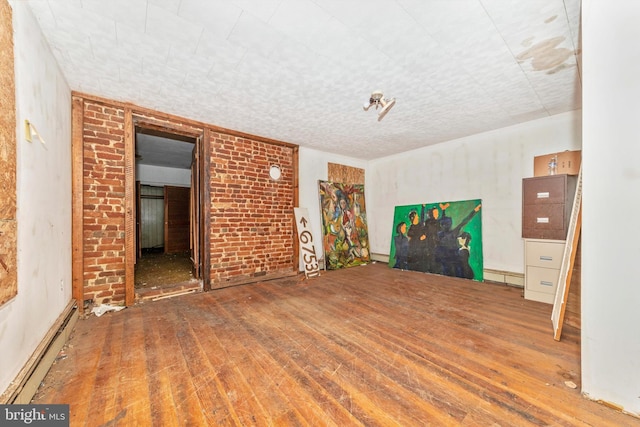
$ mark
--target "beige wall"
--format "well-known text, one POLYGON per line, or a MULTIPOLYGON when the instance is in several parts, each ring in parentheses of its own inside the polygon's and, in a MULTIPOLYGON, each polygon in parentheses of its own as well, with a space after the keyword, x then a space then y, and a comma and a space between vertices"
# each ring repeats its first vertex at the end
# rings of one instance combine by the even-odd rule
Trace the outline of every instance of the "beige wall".
POLYGON ((524 273, 524 245, 521 237, 522 205, 522 178, 533 176, 534 156, 565 150, 579 150, 581 146, 581 119, 579 111, 549 117, 408 152, 369 162, 366 183, 370 240, 373 253, 389 254, 392 229, 394 206, 461 200, 482 199, 483 241, 484 268, 517 273, 524 273))
POLYGON ((583 65, 584 71, 583 174, 582 295, 582 391, 592 398, 606 401, 640 417, 640 287, 636 268, 640 255, 638 217, 640 210, 640 60, 638 44, 639 37, 640 1, 608 1, 584 0, 582 15, 583 65))
POLYGON ((18 295, 0 308, 0 391, 4 391, 31 355, 71 299, 71 129, 71 100, 70 91, 38 26, 27 5, 21 1, 10 1, 13 11, 15 59, 17 117, 15 130, 17 135, 17 267, 18 295), (46 144, 37 139, 30 143, 25 139, 24 120, 28 120, 34 124, 46 144))

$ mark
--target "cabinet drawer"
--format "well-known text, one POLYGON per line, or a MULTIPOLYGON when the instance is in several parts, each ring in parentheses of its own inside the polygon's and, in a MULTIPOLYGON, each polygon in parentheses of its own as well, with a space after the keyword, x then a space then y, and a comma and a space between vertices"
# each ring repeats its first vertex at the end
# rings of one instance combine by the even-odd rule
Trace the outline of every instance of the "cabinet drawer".
POLYGON ((525 241, 525 263, 527 266, 547 268, 548 269, 558 269, 561 267, 562 259, 564 252, 564 242, 551 242, 529 241, 525 241))
POLYGON ((527 238, 564 240, 566 237, 569 220, 571 214, 572 202, 577 181, 575 176, 561 175, 548 176, 523 179, 522 230, 522 237, 527 238))
POLYGON ((550 204, 546 205, 534 205, 526 206, 526 210, 523 213, 522 227, 523 233, 522 237, 527 238, 539 238, 556 239, 561 240, 566 238, 566 228, 567 223, 565 215, 566 206, 562 204, 550 204))
POLYGON ((567 175, 554 175, 550 176, 523 179, 523 205, 552 204, 564 204, 567 198, 567 175))
POLYGON ((539 267, 527 266, 526 275, 525 291, 541 292, 546 294, 555 295, 559 273, 559 269, 543 268, 539 267))

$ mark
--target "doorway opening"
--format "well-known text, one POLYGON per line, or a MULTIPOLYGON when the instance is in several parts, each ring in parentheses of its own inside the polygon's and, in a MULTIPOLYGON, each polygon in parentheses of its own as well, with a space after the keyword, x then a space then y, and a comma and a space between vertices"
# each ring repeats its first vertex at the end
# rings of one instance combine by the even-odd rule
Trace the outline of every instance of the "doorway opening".
POLYGON ((161 131, 136 127, 135 142, 136 212, 135 218, 136 230, 136 261, 134 269, 134 288, 136 301, 162 298, 178 294, 198 291, 202 289, 202 283, 200 275, 198 238, 200 227, 197 213, 199 196, 194 187, 194 171, 198 171, 197 154, 199 138, 173 134, 161 131))

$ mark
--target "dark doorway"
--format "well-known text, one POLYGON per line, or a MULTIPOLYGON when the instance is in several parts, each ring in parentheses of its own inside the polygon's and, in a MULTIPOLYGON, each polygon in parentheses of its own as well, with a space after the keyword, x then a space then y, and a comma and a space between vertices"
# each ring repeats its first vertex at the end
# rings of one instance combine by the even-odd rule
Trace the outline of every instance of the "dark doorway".
POLYGON ((137 301, 158 298, 177 293, 201 289, 201 282, 198 276, 199 268, 195 264, 198 258, 194 253, 198 253, 197 240, 193 238, 193 233, 199 233, 198 221, 193 221, 192 209, 198 203, 194 200, 192 173, 198 138, 136 128, 135 141, 136 199, 136 256, 134 288, 137 301))

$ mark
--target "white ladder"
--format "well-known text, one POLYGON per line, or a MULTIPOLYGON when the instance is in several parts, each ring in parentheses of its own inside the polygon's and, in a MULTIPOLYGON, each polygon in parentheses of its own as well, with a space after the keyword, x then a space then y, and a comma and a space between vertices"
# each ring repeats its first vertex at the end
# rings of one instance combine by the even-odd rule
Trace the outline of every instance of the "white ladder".
POLYGON ((559 341, 561 336, 562 328, 572 275, 578 242, 580 237, 581 225, 582 174, 582 167, 580 167, 577 186, 576 188, 565 246, 562 260, 551 318, 554 330, 554 339, 559 341))

